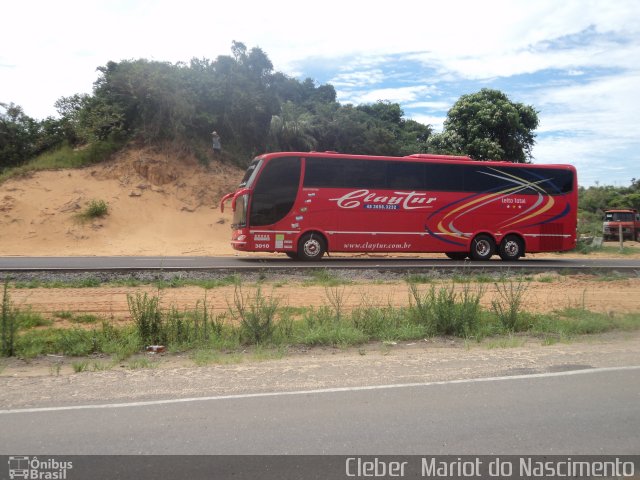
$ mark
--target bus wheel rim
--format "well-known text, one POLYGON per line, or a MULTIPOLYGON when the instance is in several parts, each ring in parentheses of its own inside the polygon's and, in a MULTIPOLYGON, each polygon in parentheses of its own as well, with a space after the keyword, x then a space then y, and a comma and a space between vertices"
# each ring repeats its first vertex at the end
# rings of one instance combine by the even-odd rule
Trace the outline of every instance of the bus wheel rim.
POLYGON ((504 249, 508 256, 512 257, 518 254, 519 252, 519 247, 518 243, 514 240, 510 240, 505 244, 505 248, 504 249))
POLYGON ((303 245, 304 252, 307 256, 312 257, 316 256, 320 250, 320 245, 318 241, 314 239, 310 239, 303 245))
POLYGON ((476 251, 479 255, 484 256, 488 254, 490 250, 490 246, 488 241, 483 239, 476 242, 476 251))

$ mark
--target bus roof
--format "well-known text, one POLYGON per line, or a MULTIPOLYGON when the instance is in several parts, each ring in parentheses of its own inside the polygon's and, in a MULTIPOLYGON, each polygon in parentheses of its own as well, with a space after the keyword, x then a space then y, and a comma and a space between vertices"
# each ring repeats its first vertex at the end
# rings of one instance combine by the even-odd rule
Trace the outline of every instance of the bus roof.
POLYGON ((265 153, 256 157, 257 159, 264 158, 272 158, 286 156, 315 157, 338 158, 361 160, 365 159, 370 160, 388 160, 423 162, 427 161, 440 162, 456 162, 473 164, 479 162, 486 165, 501 165, 518 166, 528 168, 547 168, 570 169, 575 171, 575 166, 568 164, 541 164, 519 163, 510 162, 505 160, 475 160, 468 156, 441 155, 435 154, 427 154, 421 153, 408 155, 403 157, 353 154, 349 154, 332 151, 317 151, 301 152, 273 152, 265 153))

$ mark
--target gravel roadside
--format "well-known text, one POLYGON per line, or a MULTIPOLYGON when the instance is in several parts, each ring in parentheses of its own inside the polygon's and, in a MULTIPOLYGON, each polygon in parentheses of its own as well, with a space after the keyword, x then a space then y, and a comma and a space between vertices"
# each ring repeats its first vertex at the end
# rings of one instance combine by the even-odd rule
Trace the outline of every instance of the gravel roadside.
POLYGON ((290 354, 280 359, 194 367, 190 359, 170 355, 158 358, 155 368, 130 369, 117 366, 107 371, 55 374, 42 363, 40 370, 31 365, 20 365, 19 361, 5 366, 0 377, 0 409, 96 404, 181 398, 378 385, 432 382, 461 379, 516 375, 602 367, 640 365, 640 332, 618 332, 578 338, 568 343, 542 346, 539 340, 523 337, 517 339, 515 347, 509 348, 491 343, 471 344, 457 340, 441 339, 391 345, 377 343, 360 348, 343 350, 327 348, 316 348, 290 354))

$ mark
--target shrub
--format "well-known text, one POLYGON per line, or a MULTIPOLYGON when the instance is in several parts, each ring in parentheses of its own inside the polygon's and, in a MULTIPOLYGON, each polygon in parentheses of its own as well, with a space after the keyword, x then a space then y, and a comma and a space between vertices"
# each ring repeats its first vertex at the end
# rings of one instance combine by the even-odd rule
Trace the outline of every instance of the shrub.
POLYGON ((102 200, 94 200, 89 201, 85 209, 81 214, 82 217, 88 220, 105 217, 109 212, 108 204, 102 200))
POLYGON ((272 297, 266 298, 262 293, 260 288, 257 288, 254 294, 244 294, 240 285, 236 285, 234 292, 234 299, 233 304, 229 307, 231 315, 240 322, 240 332, 241 340, 245 343, 253 343, 258 344, 272 339, 275 328, 275 319, 278 308, 278 301, 272 297))
POLYGON ((492 300, 492 309, 504 329, 513 332, 517 330, 519 321, 521 315, 523 298, 528 286, 521 281, 515 282, 510 280, 509 282, 495 283, 496 290, 498 295, 496 299, 492 300))
POLYGON ((484 293, 484 288, 478 287, 474 290, 468 282, 463 287, 462 292, 456 293, 454 284, 440 287, 438 291, 433 284, 427 292, 421 294, 415 284, 410 284, 410 299, 409 316, 416 324, 424 326, 428 335, 452 335, 466 337, 473 335, 478 331, 482 311, 480 301, 484 293))
POLYGON ((137 293, 135 296, 127 295, 127 300, 131 316, 136 326, 140 339, 145 345, 164 344, 166 340, 166 333, 162 327, 162 317, 159 305, 159 296, 150 297, 146 294, 137 293))
POLYGON ((18 326, 17 313, 12 307, 10 301, 8 290, 8 282, 7 279, 4 283, 2 299, 2 303, 0 307, 0 325, 1 349, 0 353, 4 356, 13 356, 15 353, 15 339, 17 327, 18 326))

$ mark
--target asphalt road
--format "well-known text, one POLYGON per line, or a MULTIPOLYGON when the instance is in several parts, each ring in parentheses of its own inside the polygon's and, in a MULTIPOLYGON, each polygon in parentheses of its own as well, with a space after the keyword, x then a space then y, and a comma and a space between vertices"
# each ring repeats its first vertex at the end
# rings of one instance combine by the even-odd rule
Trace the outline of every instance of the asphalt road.
POLYGON ((437 383, 331 389, 305 392, 277 392, 188 399, 173 399, 125 404, 78 405, 26 410, 0 410, 0 455, 137 454, 253 454, 420 455, 451 454, 455 455, 560 454, 640 454, 640 367, 636 366, 521 376, 450 381, 437 383))
POLYGON ((531 270, 548 269, 571 270, 640 270, 640 259, 595 259, 591 258, 577 259, 573 258, 551 259, 521 259, 515 262, 504 262, 496 258, 486 262, 454 261, 435 254, 433 258, 349 258, 345 257, 325 258, 318 262, 295 262, 283 256, 271 257, 101 257, 0 257, 0 271, 30 271, 53 270, 82 271, 135 270, 248 270, 275 269, 327 268, 372 269, 404 269, 459 268, 488 270, 495 269, 526 269, 531 270))

